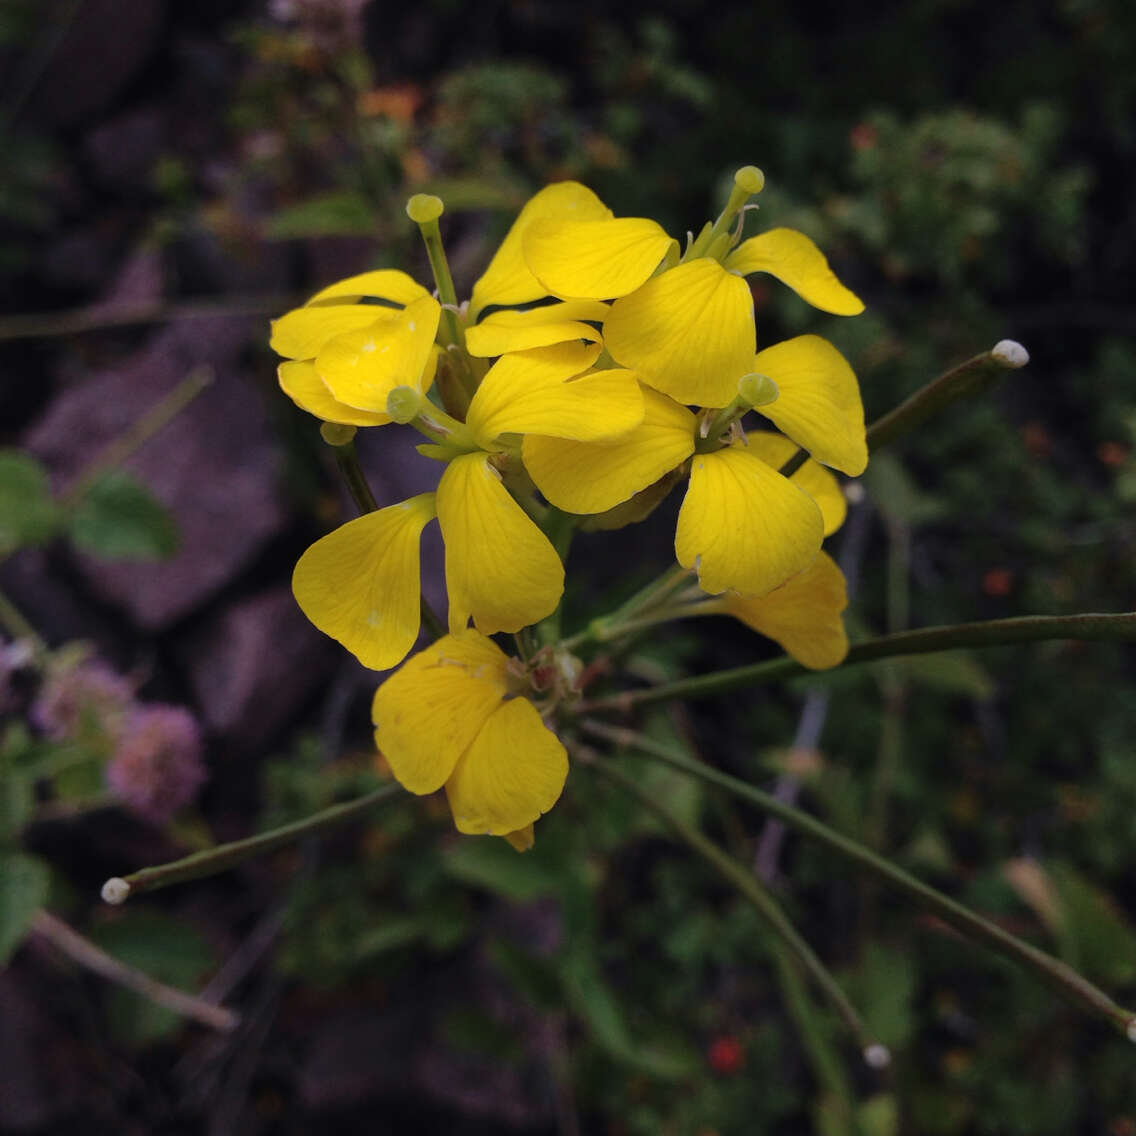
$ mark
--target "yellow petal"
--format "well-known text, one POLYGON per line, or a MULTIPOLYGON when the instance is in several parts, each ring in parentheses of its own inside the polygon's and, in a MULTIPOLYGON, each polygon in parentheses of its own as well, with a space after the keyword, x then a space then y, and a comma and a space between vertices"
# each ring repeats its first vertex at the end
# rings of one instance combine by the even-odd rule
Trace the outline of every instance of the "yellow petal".
POLYGON ((507 692, 507 657, 492 641, 472 630, 457 636, 445 636, 415 656, 377 688, 372 707, 376 743, 401 785, 418 795, 435 791, 447 781, 462 754, 467 750, 507 692))
POLYGON ((531 224, 524 236, 524 256, 528 266, 549 292, 563 297, 605 299, 627 295, 646 281, 658 267, 674 241, 656 222, 641 217, 597 220, 561 221, 546 220, 531 224))
MULTIPOLYGON (((339 335, 324 346, 315 359, 316 370, 337 401, 364 410, 385 413, 388 395, 395 387, 405 385, 424 391, 427 385, 425 377, 431 366, 434 342, 441 310, 437 301, 428 295, 397 312, 388 320, 365 329, 339 335)), ((318 309, 337 312, 340 308, 318 309)))
POLYGON ((302 555, 294 571, 292 585, 299 606, 315 626, 350 650, 365 666, 379 671, 397 665, 413 646, 420 628, 420 533, 435 514, 434 494, 425 494, 350 521, 316 542, 302 555))
POLYGON ((466 331, 466 343, 470 354, 479 357, 494 357, 510 352, 557 344, 580 338, 596 344, 602 339, 599 332, 584 320, 601 324, 606 317, 609 306, 597 300, 577 300, 538 307, 524 311, 504 310, 495 312, 466 331))
POLYGON ((338 336, 384 324, 398 314, 397 310, 362 304, 337 304, 328 306, 308 307, 294 309, 272 323, 270 346, 274 351, 288 359, 307 360, 315 358, 327 343, 338 336))
POLYGON ((738 380, 752 370, 755 336, 752 296, 744 279, 726 272, 716 260, 700 258, 655 276, 632 294, 614 302, 603 330, 606 347, 617 362, 638 372, 643 381, 682 403, 711 407, 724 407, 736 397, 738 380))
POLYGON ((675 545, 678 560, 684 567, 697 569, 701 588, 713 594, 732 589, 744 595, 763 595, 806 568, 814 559, 822 542, 823 524, 819 508, 811 497, 743 447, 737 445, 714 453, 694 455, 691 482, 679 514, 675 545))
POLYGON ((465 628, 471 615, 478 630, 487 635, 501 631, 516 632, 554 612, 563 591, 564 570, 559 557, 546 537, 510 495, 483 453, 460 456, 449 463, 438 487, 438 515, 444 541, 450 628, 454 633, 465 628))
POLYGON ((868 461, 863 410, 857 378, 843 355, 827 340, 815 335, 804 335, 777 344, 757 353, 752 370, 773 378, 779 389, 777 400, 758 408, 758 412, 769 419, 784 433, 819 461, 856 477, 864 471, 868 461))
POLYGON ((402 271, 391 269, 382 269, 359 274, 337 282, 319 291, 307 301, 307 306, 354 303, 365 297, 385 300, 400 306, 405 306, 430 294, 427 290, 402 271))
POLYGON ((630 498, 685 461, 693 453, 697 422, 691 411, 649 388, 643 386, 644 421, 625 437, 608 443, 579 442, 529 435, 524 438, 522 454, 526 469, 545 498, 559 508, 571 513, 588 514, 603 512, 630 498))
POLYGON ((554 733, 546 727, 534 706, 526 698, 516 698, 504 703, 493 712, 446 782, 446 791, 457 829, 463 833, 507 836, 537 820, 557 802, 569 771, 566 750, 554 733))
POLYGON ((481 311, 489 305, 511 305, 527 303, 545 296, 549 291, 537 279, 526 264, 523 253, 524 234, 530 225, 540 220, 594 220, 610 217, 612 213, 593 192, 579 183, 569 181, 551 185, 537 193, 523 208, 484 274, 474 285, 470 305, 470 319, 476 320, 481 311))
POLYGON ((534 824, 530 824, 513 832, 504 834, 503 838, 519 853, 530 851, 534 845, 534 824))
MULTIPOLYGON (((808 459, 791 477, 791 481, 796 484, 814 499, 821 511, 825 538, 838 530, 844 522, 847 512, 846 498, 836 477, 814 460, 808 459)), ((782 467, 798 450, 797 445, 782 435, 769 432, 752 432, 747 435, 747 444, 750 452, 775 469, 782 467)))
POLYGON ((328 422, 360 426, 372 426, 385 424, 391 421, 388 414, 358 410, 338 402, 321 379, 312 362, 289 361, 278 365, 278 379, 282 390, 302 409, 328 422))
POLYGON ((812 565, 780 587, 762 597, 746 598, 731 595, 722 600, 722 610, 736 617, 759 633, 773 639, 789 654, 804 666, 814 670, 834 667, 846 657, 849 643, 841 614, 848 605, 846 579, 836 563, 822 550, 812 565))
POLYGON ((812 240, 802 233, 786 228, 777 228, 747 240, 738 246, 724 262, 728 270, 746 275, 756 272, 767 272, 783 282, 815 308, 838 315, 857 315, 865 309, 862 301, 839 281, 831 269, 824 255, 812 240))
POLYGON ((506 433, 536 434, 580 440, 608 439, 626 434, 643 420, 644 408, 639 384, 632 371, 612 370, 588 373, 570 380, 565 361, 571 356, 555 347, 507 355, 498 360, 485 376, 470 405, 466 421, 479 445, 490 450, 493 440, 506 433))

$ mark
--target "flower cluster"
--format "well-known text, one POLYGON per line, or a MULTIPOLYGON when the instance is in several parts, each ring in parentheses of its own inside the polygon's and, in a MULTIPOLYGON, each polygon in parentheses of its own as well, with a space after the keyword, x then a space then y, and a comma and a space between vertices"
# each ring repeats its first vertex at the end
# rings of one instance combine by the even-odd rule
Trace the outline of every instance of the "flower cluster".
POLYGON ((449 633, 382 684, 374 702, 378 743, 402 785, 419 794, 446 787, 457 825, 462 831, 522 836, 558 796, 568 769, 563 749, 533 706, 541 664, 511 663, 487 636, 536 626, 557 611, 564 585, 563 557, 553 539, 574 525, 611 529, 643 518, 679 483, 687 481, 675 537, 676 560, 698 583, 697 614, 730 614, 775 640, 808 667, 832 666, 844 656, 845 581, 820 544, 844 521, 844 497, 830 468, 856 477, 868 462, 857 378, 835 346, 808 334, 759 349, 748 275, 767 272, 824 312, 850 316, 864 310, 809 237, 780 227, 742 241, 746 202, 764 186, 760 170, 745 167, 719 219, 681 244, 650 219, 616 217, 591 190, 572 181, 546 187, 526 204, 465 304, 457 303, 438 232, 439 199, 412 197, 407 211, 422 229, 438 286, 438 299, 402 272, 385 268, 332 284, 273 324, 272 346, 283 356, 279 384, 297 404, 325 422, 325 437, 347 439, 356 427, 410 424, 427 438, 418 451, 442 465, 436 491, 366 513, 316 542, 296 564, 295 597, 312 622, 376 671, 394 667, 411 651, 420 633, 420 536, 436 518, 444 541, 449 633), (770 429, 748 430, 742 419, 754 410, 770 429))
POLYGON ((30 720, 37 730, 52 741, 73 744, 90 757, 105 761, 105 780, 110 793, 131 811, 156 824, 168 823, 180 809, 194 801, 208 776, 202 753, 203 746, 199 724, 187 708, 161 703, 141 703, 136 698, 135 684, 100 660, 73 652, 62 652, 50 663, 30 712, 30 720))

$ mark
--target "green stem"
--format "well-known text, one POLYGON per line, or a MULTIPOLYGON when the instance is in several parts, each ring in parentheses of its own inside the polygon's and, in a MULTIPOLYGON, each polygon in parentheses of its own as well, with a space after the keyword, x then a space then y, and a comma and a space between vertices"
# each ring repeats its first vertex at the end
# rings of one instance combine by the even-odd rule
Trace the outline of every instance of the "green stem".
POLYGON ((110 903, 118 904, 133 895, 217 874, 255 857, 267 854, 279 848, 342 826, 359 819, 378 806, 392 800, 402 792, 400 785, 391 783, 355 800, 331 806, 303 819, 255 836, 229 843, 165 864, 140 870, 125 877, 109 879, 103 888, 103 898, 110 903))
POLYGON ((183 380, 97 455, 67 491, 60 496, 59 503, 64 508, 73 507, 107 473, 117 468, 182 412, 215 380, 212 367, 203 365, 193 369, 183 380))
POLYGON ((590 760, 577 752, 591 766, 657 816, 679 841, 684 843, 700 856, 748 900, 768 924, 783 945, 813 979, 819 989, 831 1003, 857 1041, 863 1053, 876 1044, 859 1015, 832 975, 785 915, 780 905, 748 869, 696 828, 688 824, 669 808, 646 791, 640 783, 606 761, 590 760))
POLYGON ((867 430, 868 450, 873 451, 901 436, 960 399, 975 394, 1004 375, 1006 371, 1021 366, 1022 362, 1008 361, 1005 354, 997 354, 992 350, 975 356, 933 380, 888 413, 874 422, 867 430))
POLYGON ((358 458, 353 440, 344 444, 332 446, 337 466, 352 498, 361 515, 378 510, 379 506, 370 488, 358 458))
MULTIPOLYGON (((1027 360, 1013 352, 993 349, 975 356, 933 380, 869 426, 866 432, 868 451, 873 452, 906 433, 962 398, 975 394, 998 379, 1008 370, 1019 369, 1027 360)), ((799 448, 778 470, 783 476, 790 477, 801 468, 810 456, 806 450, 799 448)), ((1013 344, 1020 351, 1019 345, 1013 344)))
MULTIPOLYGON (((1136 612, 1130 613, 1088 613, 1069 616, 1029 616, 921 629, 886 635, 854 644, 841 664, 835 670, 883 658, 936 652, 959 648, 986 647, 1059 639, 1136 642, 1136 612)), ((610 710, 626 711, 633 707, 671 699, 713 696, 749 686, 803 675, 829 673, 808 670, 787 655, 776 659, 684 679, 641 690, 634 690, 580 704, 579 711, 610 710)))
MULTIPOLYGON (((378 510, 378 505, 361 466, 353 441, 349 441, 344 444, 332 446, 337 466, 361 515, 378 510)), ((420 599, 421 617, 429 633, 436 639, 446 634, 446 629, 423 594, 420 599)))
POLYGON ((726 205, 712 226, 705 228, 684 255, 683 260, 688 262, 705 255, 718 238, 729 233, 736 218, 751 196, 760 191, 761 187, 764 183, 764 177, 760 176, 760 184, 742 176, 744 172, 739 170, 726 205))
POLYGON ((632 617, 645 609, 664 601, 689 575, 689 570, 675 564, 639 591, 608 615, 592 620, 586 629, 563 641, 562 646, 568 651, 590 643, 604 643, 620 636, 632 617))
POLYGON ((431 220, 418 222, 442 305, 442 320, 447 347, 452 346, 458 350, 447 353, 455 357, 459 376, 468 398, 471 399, 477 388, 477 379, 470 365, 465 343, 464 327, 458 315, 459 305, 455 287, 441 237, 439 224, 436 218, 431 220))
POLYGON ((997 953, 1029 969, 1074 1005, 1105 1019, 1136 1042, 1136 1013, 1117 1005, 1106 994, 1066 964, 1027 943, 911 875, 886 858, 823 824, 817 819, 740 780, 633 731, 585 719, 579 726, 585 733, 634 750, 726 790, 775 817, 797 831, 817 839, 850 860, 876 874, 929 909, 960 932, 978 940, 997 953))
MULTIPOLYGON (((543 529, 562 563, 566 561, 576 530, 578 518, 551 505, 545 517, 543 529)), ((563 608, 563 596, 553 612, 536 626, 536 634, 541 644, 547 646, 557 643, 561 636, 563 608)))

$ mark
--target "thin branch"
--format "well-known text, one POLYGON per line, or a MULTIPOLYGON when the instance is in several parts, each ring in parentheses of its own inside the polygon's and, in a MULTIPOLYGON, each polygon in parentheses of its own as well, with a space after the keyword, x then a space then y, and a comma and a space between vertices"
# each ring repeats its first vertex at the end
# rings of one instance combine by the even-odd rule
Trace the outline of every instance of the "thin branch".
POLYGON ((213 301, 174 303, 164 300, 118 305, 104 304, 54 313, 34 313, 10 315, 0 318, 0 342, 30 338, 52 338, 117 327, 169 322, 190 319, 266 315, 289 309, 302 302, 302 297, 269 295, 265 296, 235 296, 213 301))
POLYGON ((876 874, 929 909, 965 935, 978 940, 997 953, 1027 968, 1073 1004, 1109 1022, 1136 1043, 1136 1012, 1123 1008, 1072 968, 1008 932, 910 874, 891 861, 825 825, 812 816, 786 804, 760 789, 633 731, 586 719, 579 724, 583 732, 655 759, 726 790, 745 801, 784 821, 789 827, 817 839, 850 860, 876 874))
POLYGON ((32 919, 32 931, 81 966, 116 984, 133 991, 157 1005, 221 1032, 232 1032, 241 1021, 235 1012, 206 1001, 160 982, 141 971, 113 957, 46 910, 40 909, 32 919))
POLYGON ((585 748, 578 747, 575 754, 658 817, 676 838, 698 854, 753 905, 794 960, 802 966, 839 1015, 859 1045, 862 1054, 878 1052, 878 1042, 871 1036, 859 1015, 831 973, 792 924, 776 900, 746 867, 644 789, 641 784, 608 762, 598 760, 585 748))
POLYGON ((385 804, 401 794, 401 787, 393 782, 355 800, 331 806, 306 818, 252 837, 218 846, 163 865, 146 868, 122 878, 112 878, 103 885, 102 896, 107 903, 120 904, 133 895, 220 873, 248 860, 304 839, 356 821, 381 804, 385 804))
MULTIPOLYGON (((844 661, 832 671, 879 659, 944 651, 960 648, 987 647, 1051 640, 1071 640, 1136 642, 1136 612, 1116 613, 1087 613, 1068 616, 1029 616, 934 627, 881 636, 852 645, 844 661)), ((675 698, 707 697, 775 680, 827 673, 809 670, 787 655, 772 660, 688 678, 640 690, 628 691, 578 704, 580 713, 604 710, 627 711, 635 707, 675 698)))
POLYGON ((214 369, 207 364, 192 369, 187 376, 137 420, 119 437, 108 444, 80 474, 72 486, 61 495, 59 503, 65 507, 72 507, 105 475, 119 467, 142 446, 162 430, 193 402, 214 380, 214 369))
POLYGON ((963 398, 972 396, 1004 375, 1006 371, 1018 369, 1028 363, 1028 354, 1020 344, 1004 339, 991 350, 973 357, 930 382, 870 426, 867 432, 868 451, 874 451, 913 429, 951 404, 963 398))

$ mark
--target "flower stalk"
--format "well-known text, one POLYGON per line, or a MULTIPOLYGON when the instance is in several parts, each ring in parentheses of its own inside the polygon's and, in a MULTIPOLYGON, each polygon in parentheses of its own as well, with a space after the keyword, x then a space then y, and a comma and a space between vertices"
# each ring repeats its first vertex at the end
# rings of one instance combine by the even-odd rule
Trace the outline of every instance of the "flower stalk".
POLYGON ((688 824, 673 811, 643 788, 641 784, 608 761, 598 760, 587 750, 577 750, 575 755, 637 801, 660 820, 678 840, 686 845, 712 867, 755 907, 774 933, 778 941, 813 980, 817 987, 837 1012, 855 1039, 863 1054, 879 1044, 870 1034, 860 1016, 830 972, 792 924, 776 900, 748 869, 698 829, 688 824))
MULTIPOLYGON (((1086 613, 1068 616, 1028 616, 927 628, 881 636, 852 645, 844 661, 833 670, 881 659, 965 648, 991 647, 1061 639, 1092 641, 1136 642, 1136 612, 1120 613, 1086 613)), ((592 700, 580 704, 580 712, 607 710, 629 711, 633 707, 675 699, 713 696, 763 683, 815 674, 787 655, 782 657, 592 700)), ((696 609, 707 605, 691 605, 666 611, 665 618, 670 619, 699 613, 696 609)), ((638 630, 659 621, 645 617, 634 624, 625 621, 620 630, 638 630)))
POLYGON ((134 895, 221 873, 247 860, 357 821, 379 806, 388 803, 402 794, 401 786, 392 783, 383 786, 355 800, 331 806, 300 820, 251 837, 217 846, 166 864, 145 868, 124 877, 115 877, 105 882, 101 894, 106 902, 116 906, 134 895))
POLYGON ((1110 997, 1068 965, 1038 949, 913 876, 888 859, 836 831, 810 815, 745 782, 634 731, 586 719, 579 724, 583 732, 664 763, 687 774, 724 789, 738 798, 777 818, 795 830, 820 841, 849 860, 870 871, 927 908, 957 930, 1034 973, 1069 1002, 1111 1024, 1136 1042, 1136 1013, 1115 1003, 1110 997))

